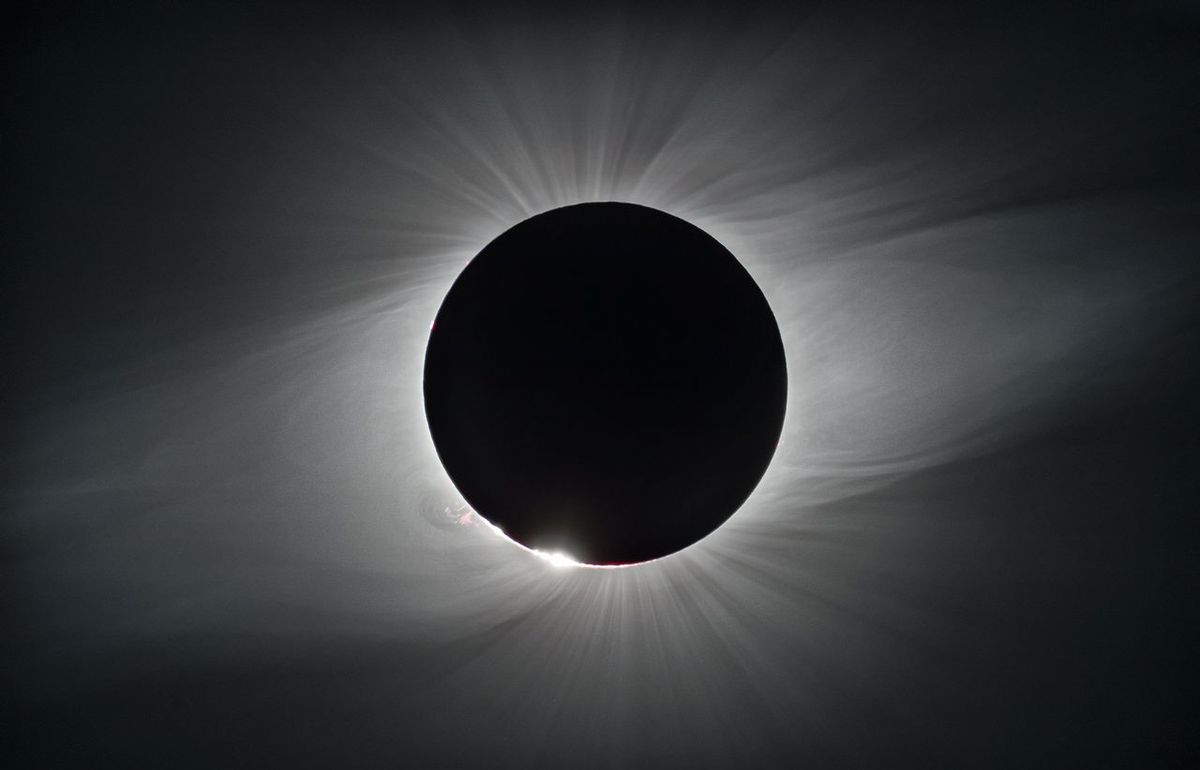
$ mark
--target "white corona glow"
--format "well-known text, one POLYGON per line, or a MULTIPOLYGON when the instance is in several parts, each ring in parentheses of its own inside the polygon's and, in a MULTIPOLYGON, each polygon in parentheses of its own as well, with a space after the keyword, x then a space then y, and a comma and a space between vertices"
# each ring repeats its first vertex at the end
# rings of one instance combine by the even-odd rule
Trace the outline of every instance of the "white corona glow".
MULTIPOLYGON (((331 25, 320 55, 281 61, 270 78, 270 113, 288 133, 223 181, 195 255, 231 260, 202 273, 230 282, 194 289, 230 320, 193 326, 189 304, 163 333, 180 337, 170 354, 115 355, 60 408, 22 418, 21 493, 6 499, 21 546, 22 597, 38 619, 26 639, 52 639, 40 664, 82 682, 132 650, 174 650, 193 633, 234 639, 235 663, 262 661, 260 639, 354 659, 375 650, 398 663, 361 690, 382 711, 372 719, 441 735, 462 732, 471 751, 493 750, 469 726, 502 718, 516 757, 573 762, 550 745, 653 747, 653 757, 712 750, 712 764, 731 764, 783 732, 836 747, 825 722, 866 689, 912 668, 978 660, 976 617, 957 609, 967 591, 1005 603, 1020 579, 1048 583, 1052 543, 1009 530, 998 487, 941 484, 942 465, 965 479, 962 462, 1041 427, 1110 375, 1128 352, 1157 343, 1159 316, 1144 312, 1149 297, 1172 309, 1179 276, 1149 258, 1172 218, 1127 207, 1127 194, 1068 196, 1077 169, 1092 169, 1076 130, 1074 100, 1030 112, 1013 101, 1022 131, 993 131, 971 98, 950 114, 926 78, 951 77, 918 38, 838 22, 832 10, 792 29, 768 27, 724 39, 705 22, 632 34, 623 20, 534 35, 539 19, 359 31, 331 25), (654 207, 692 223, 721 242, 753 276, 776 314, 788 361, 788 405, 778 449, 759 485, 730 520, 698 543, 637 569, 579 563, 577 543, 542 552, 523 546, 467 507, 436 454, 422 405, 424 353, 438 308, 465 265, 507 228, 544 210, 585 201, 622 201, 654 207), (996 555, 1011 553, 1035 570, 1002 577, 996 555), (736 711, 757 717, 714 730, 714 717, 736 711), (1028 540, 1037 551, 993 549, 1028 540), (892 483, 923 472, 916 487, 892 483)), ((624 767, 650 763, 630 747, 593 759, 624 767)), ((184 664, 209 667, 209 644, 186 644, 184 664)), ((937 690, 912 713, 932 715, 957 692, 937 690)), ((913 705, 908 698, 885 702, 896 714, 913 705)), ((165 268, 193 251, 163 254, 165 268)), ((999 46, 997 62, 1022 48, 999 46)))
POLYGON ((545 551, 529 547, 515 540, 507 535, 502 528, 492 523, 477 513, 468 509, 471 517, 475 521, 482 524, 495 534, 509 543, 518 547, 554 567, 560 569, 568 568, 601 569, 613 570, 645 564, 652 562, 642 562, 614 565, 592 564, 581 562, 568 554, 561 551, 545 551))
POLYGON ((542 552, 535 549, 534 553, 551 565, 556 568, 570 568, 583 566, 582 564, 566 554, 561 552, 542 552))

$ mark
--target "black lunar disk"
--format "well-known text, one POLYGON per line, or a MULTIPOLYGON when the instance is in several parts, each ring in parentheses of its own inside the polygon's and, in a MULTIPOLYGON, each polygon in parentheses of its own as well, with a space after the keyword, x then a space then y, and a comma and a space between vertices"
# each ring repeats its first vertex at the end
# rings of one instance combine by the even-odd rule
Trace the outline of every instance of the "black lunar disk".
POLYGON ((784 417, 787 381, 784 351, 775 317, 755 281, 727 249, 694 225, 658 210, 633 204, 606 202, 568 206, 537 215, 509 229, 486 246, 455 281, 437 314, 425 357, 424 405, 436 450, 455 485, 474 510, 528 548, 563 552, 587 564, 631 564, 665 556, 691 545, 716 529, 744 502, 762 476, 777 446, 784 417))

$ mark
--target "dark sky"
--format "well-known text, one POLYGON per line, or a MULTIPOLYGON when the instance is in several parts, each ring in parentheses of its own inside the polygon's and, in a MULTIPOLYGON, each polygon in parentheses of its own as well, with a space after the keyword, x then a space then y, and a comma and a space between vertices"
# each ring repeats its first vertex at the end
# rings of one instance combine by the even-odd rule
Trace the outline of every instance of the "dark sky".
POLYGON ((3 747, 14 767, 1156 767, 1194 764, 1200 304, 1200 14, 1192 3, 770 6, 740 3, 667 9, 316 4, 64 4, 8 14, 5 29, 3 336, 3 747), (432 318, 456 274, 494 236, 538 212, 594 199, 657 207, 702 227, 742 260, 778 316, 790 377, 783 442, 760 485, 726 526, 685 553, 625 571, 555 568, 498 537, 465 506, 437 461, 421 411, 421 362, 432 318))

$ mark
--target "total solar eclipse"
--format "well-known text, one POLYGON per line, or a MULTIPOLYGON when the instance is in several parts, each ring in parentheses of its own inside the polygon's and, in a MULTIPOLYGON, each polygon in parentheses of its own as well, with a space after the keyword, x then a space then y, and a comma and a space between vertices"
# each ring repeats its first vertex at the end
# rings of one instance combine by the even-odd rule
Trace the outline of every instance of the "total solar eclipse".
POLYGON ((782 341, 775 317, 754 279, 722 244, 696 226, 659 210, 627 203, 584 203, 552 210, 519 223, 488 244, 457 277, 437 313, 426 352, 424 372, 425 411, 436 450, 450 478, 473 509, 521 545, 546 553, 565 553, 585 564, 628 565, 677 553, 715 530, 742 505, 763 475, 778 444, 785 410, 787 375, 782 341))

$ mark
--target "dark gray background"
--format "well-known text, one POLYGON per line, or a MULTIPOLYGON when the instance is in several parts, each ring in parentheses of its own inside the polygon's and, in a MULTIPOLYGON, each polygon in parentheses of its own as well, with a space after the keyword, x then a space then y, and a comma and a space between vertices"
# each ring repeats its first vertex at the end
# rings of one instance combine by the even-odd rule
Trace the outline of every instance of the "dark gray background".
POLYGON ((667 8, 272 5, 50 5, 8 17, 5 48, 4 447, 4 740, 18 767, 799 767, 1161 767, 1194 755, 1198 332, 1200 15, 1187 3, 767 7, 745 3, 667 8), (420 408, 420 362, 430 321, 453 276, 490 239, 522 218, 561 204, 613 198, 656 206, 700 225, 734 251, 764 288, 784 331, 791 385, 783 445, 758 490, 726 527, 684 554, 628 571, 558 570, 502 540, 463 507, 433 455, 420 408))

